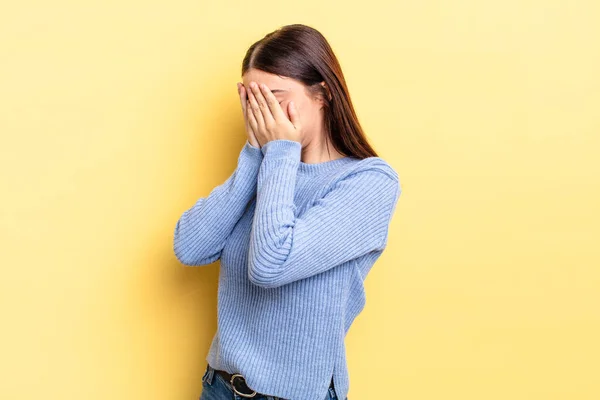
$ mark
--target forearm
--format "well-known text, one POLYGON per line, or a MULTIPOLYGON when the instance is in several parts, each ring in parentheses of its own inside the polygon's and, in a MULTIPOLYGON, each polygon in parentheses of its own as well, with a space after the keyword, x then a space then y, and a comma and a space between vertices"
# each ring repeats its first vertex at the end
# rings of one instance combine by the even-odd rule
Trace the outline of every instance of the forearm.
POLYGON ((240 153, 236 169, 224 183, 214 188, 207 197, 199 198, 195 204, 181 215, 175 227, 173 248, 177 257, 184 265, 200 265, 209 264, 219 259, 223 247, 232 230, 245 211, 249 202, 256 194, 257 175, 263 156, 259 148, 254 147, 246 142, 240 153))

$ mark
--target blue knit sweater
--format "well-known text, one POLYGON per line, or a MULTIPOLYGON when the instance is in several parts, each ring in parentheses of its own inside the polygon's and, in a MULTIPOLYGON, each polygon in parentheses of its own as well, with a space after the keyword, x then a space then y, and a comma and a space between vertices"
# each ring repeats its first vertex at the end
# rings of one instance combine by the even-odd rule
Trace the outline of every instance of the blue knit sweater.
POLYGON ((387 244, 388 227, 401 191, 398 173, 379 156, 360 159, 348 157, 312 164, 301 162, 301 142, 280 139, 267 142, 262 148, 253 147, 247 140, 239 154, 237 167, 231 176, 181 215, 174 230, 174 252, 181 263, 191 266, 205 265, 220 260, 218 292, 218 326, 206 358, 207 362, 214 368, 244 375, 247 385, 257 392, 292 400, 323 400, 333 377, 338 399, 345 400, 349 390, 349 376, 347 368, 344 339, 353 321, 365 305, 364 278, 387 244))

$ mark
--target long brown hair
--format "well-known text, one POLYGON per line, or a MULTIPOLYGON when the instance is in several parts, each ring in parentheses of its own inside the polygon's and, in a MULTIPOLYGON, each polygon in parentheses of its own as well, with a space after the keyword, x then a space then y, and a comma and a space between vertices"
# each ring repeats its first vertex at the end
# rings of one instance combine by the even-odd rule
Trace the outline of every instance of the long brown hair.
POLYGON ((305 85, 312 96, 322 96, 324 103, 324 121, 328 138, 339 153, 361 159, 368 157, 377 157, 378 155, 368 142, 354 110, 340 65, 333 51, 324 36, 314 28, 301 24, 284 25, 251 45, 247 51, 242 64, 242 75, 251 68, 285 77, 296 79, 305 85), (328 90, 321 85, 324 80, 328 90))

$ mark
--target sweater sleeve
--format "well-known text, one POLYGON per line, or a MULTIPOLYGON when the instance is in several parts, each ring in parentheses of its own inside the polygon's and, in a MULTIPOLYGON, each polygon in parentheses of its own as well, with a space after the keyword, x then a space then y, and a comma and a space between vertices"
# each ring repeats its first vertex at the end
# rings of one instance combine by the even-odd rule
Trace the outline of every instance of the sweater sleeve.
POLYGON ((208 196, 198 199, 195 204, 181 215, 175 226, 173 248, 175 254, 179 261, 185 265, 194 266, 209 264, 219 259, 227 239, 238 221, 244 213, 249 202, 256 193, 257 174, 264 155, 260 148, 252 146, 247 140, 238 157, 237 167, 225 182, 211 190, 208 196))
POLYGON ((371 252, 383 250, 386 244, 389 224, 401 191, 397 173, 390 167, 385 168, 380 165, 367 164, 335 183, 331 189, 299 215, 294 204, 295 185, 301 154, 301 143, 294 141, 281 139, 268 142, 261 148, 264 156, 258 175, 257 186, 257 200, 251 231, 248 258, 248 277, 253 284, 266 288, 273 288, 312 276, 371 252))

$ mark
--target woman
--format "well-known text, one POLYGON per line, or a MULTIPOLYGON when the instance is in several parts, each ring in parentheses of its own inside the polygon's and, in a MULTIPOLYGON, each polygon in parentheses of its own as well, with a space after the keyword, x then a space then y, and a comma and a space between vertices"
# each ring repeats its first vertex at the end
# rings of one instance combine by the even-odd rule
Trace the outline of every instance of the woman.
POLYGON ((218 296, 218 327, 207 355, 201 400, 241 399, 346 400, 349 389, 344 340, 349 327, 365 305, 364 278, 387 244, 388 227, 401 191, 398 174, 369 145, 357 120, 339 64, 327 41, 318 31, 305 25, 296 24, 283 27, 267 35, 250 47, 243 61, 242 72, 243 84, 238 83, 238 91, 245 120, 247 139, 239 155, 236 169, 226 181, 199 200, 179 218, 174 233, 174 251, 180 261, 189 266, 205 265, 220 260, 218 296))

